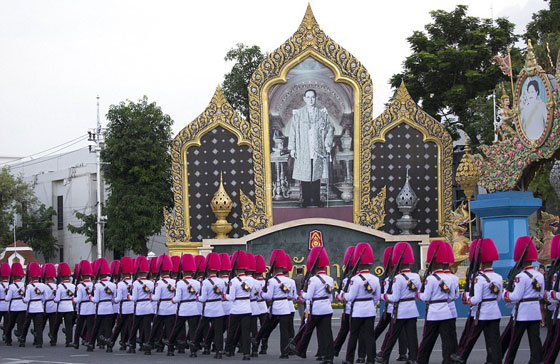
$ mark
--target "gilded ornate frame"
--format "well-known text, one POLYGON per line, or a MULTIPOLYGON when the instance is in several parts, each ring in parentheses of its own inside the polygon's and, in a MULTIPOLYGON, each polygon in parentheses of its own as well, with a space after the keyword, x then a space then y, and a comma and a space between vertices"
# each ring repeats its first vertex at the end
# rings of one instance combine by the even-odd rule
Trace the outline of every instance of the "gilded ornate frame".
POLYGON ((174 211, 170 212, 164 209, 164 218, 168 243, 189 242, 191 238, 189 216, 189 204, 187 158, 187 149, 193 146, 201 146, 201 139, 206 133, 219 126, 233 133, 237 138, 237 144, 252 147, 249 123, 233 109, 224 96, 219 85, 208 106, 197 118, 180 131, 173 141, 171 149, 172 167, 172 176, 174 199, 174 211))
POLYGON ((317 23, 309 5, 304 18, 294 35, 266 58, 254 73, 249 85, 249 95, 251 138, 253 142, 253 152, 255 187, 255 200, 252 217, 243 225, 250 225, 254 228, 260 229, 272 226, 272 204, 270 160, 268 98, 268 91, 273 85, 286 82, 287 72, 305 59, 311 57, 328 67, 334 74, 334 82, 344 82, 352 87, 354 94, 354 169, 354 223, 360 223, 360 216, 367 213, 366 209, 372 205, 370 199, 370 175, 372 112, 373 91, 371 77, 363 65, 352 55, 327 36, 317 23))
POLYGON ((435 142, 438 152, 438 228, 440 236, 448 236, 451 231, 450 219, 452 212, 453 147, 452 138, 444 127, 435 119, 420 109, 408 92, 403 82, 394 97, 394 98, 386 110, 373 121, 373 130, 371 142, 371 147, 375 143, 385 143, 385 137, 387 133, 396 126, 402 123, 405 123, 422 133, 424 142, 435 142))

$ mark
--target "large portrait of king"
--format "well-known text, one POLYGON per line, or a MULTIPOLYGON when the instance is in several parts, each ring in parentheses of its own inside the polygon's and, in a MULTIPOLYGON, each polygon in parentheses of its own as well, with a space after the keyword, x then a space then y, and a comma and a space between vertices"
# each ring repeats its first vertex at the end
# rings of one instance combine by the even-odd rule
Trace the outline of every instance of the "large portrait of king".
POLYGON ((351 206, 353 201, 353 173, 354 97, 352 87, 342 82, 335 82, 333 71, 312 57, 308 57, 287 72, 286 82, 277 84, 271 87, 268 92, 270 145, 270 154, 273 207, 325 208, 341 206, 351 206))

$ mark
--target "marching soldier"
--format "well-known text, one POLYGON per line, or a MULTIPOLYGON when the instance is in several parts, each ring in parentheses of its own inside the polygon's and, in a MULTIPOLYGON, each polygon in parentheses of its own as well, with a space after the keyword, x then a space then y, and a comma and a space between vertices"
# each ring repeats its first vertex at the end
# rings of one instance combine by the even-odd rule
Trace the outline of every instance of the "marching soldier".
POLYGON ((250 324, 252 311, 251 306, 251 300, 253 293, 254 280, 250 277, 246 276, 245 272, 248 268, 248 261, 246 252, 242 251, 238 251, 231 257, 235 265, 230 268, 235 269, 236 277, 230 280, 227 288, 223 295, 224 300, 232 302, 229 318, 229 324, 225 349, 225 355, 229 357, 234 356, 235 346, 235 337, 238 330, 240 331, 241 338, 241 349, 243 353, 243 360, 250 360, 250 324))
MULTIPOLYGON (((343 312, 341 318, 340 328, 336 338, 333 344, 333 356, 338 357, 340 351, 345 341, 349 331, 351 302, 343 302, 337 293, 336 299, 340 301, 344 304, 343 312)), ((351 246, 346 249, 344 259, 344 272, 350 272, 350 266, 349 266, 354 250, 355 246, 351 246)), ((351 277, 344 277, 340 287, 339 288, 339 292, 343 290, 346 285, 351 277)))
MULTIPOLYGON (((249 342, 251 342, 253 338, 255 338, 258 332, 258 321, 261 314, 261 308, 258 301, 259 294, 262 280, 258 281, 256 277, 257 264, 258 256, 254 256, 252 253, 247 253, 248 261, 248 269, 245 274, 252 279, 253 286, 251 296, 251 307, 250 330, 250 335, 249 342)), ((258 349, 255 348, 255 350, 251 350, 251 357, 258 357, 258 349)), ((240 333, 238 332, 238 338, 240 333)))
MULTIPOLYGON (((151 323, 154 311, 152 307, 151 296, 154 290, 154 283, 146 277, 150 271, 149 263, 145 257, 140 256, 135 259, 137 259, 137 265, 138 279, 133 282, 132 292, 127 298, 131 300, 134 304, 132 324, 132 329, 130 333, 129 345, 128 353, 135 353, 136 345, 136 336, 138 330, 142 339, 143 337, 146 344, 150 334, 151 323)), ((144 355, 151 355, 151 351, 149 345, 143 345, 144 355)))
POLYGON ((542 346, 540 338, 540 324, 542 317, 540 309, 540 301, 544 296, 544 277, 540 272, 532 267, 532 263, 538 259, 538 254, 534 243, 530 236, 523 236, 517 239, 514 250, 514 259, 516 262, 520 261, 523 269, 520 273, 516 275, 513 290, 505 290, 503 296, 505 301, 515 304, 513 316, 514 316, 513 332, 504 363, 509 364, 514 362, 516 354, 524 332, 527 330, 531 354, 531 363, 539 363, 543 362, 542 346), (523 252, 526 252, 526 256, 522 258, 523 252))
POLYGON ((306 328, 300 341, 295 348, 296 355, 304 358, 314 329, 317 328, 317 334, 319 347, 318 352, 324 363, 332 363, 333 359, 333 342, 331 322, 333 310, 331 305, 332 301, 332 294, 334 287, 334 283, 332 278, 326 274, 326 268, 329 264, 328 256, 324 247, 314 247, 309 254, 307 261, 308 270, 311 270, 314 275, 309 281, 308 285, 300 294, 301 298, 310 302, 310 318, 306 328))
MULTIPOLYGON (((256 274, 255 272, 256 279, 254 288, 258 309, 259 315, 258 313, 259 328, 262 328, 264 324, 268 318, 268 307, 266 301, 261 296, 262 287, 264 286, 264 277, 262 276, 266 271, 266 264, 263 256, 259 255, 256 258, 256 274)), ((254 343, 258 334, 259 330, 257 329, 252 336, 251 340, 252 344, 252 356, 256 357, 260 354, 266 354, 267 347, 265 347, 265 340, 263 337, 261 348, 261 352, 259 352, 258 345, 256 347, 254 343)))
MULTIPOLYGON (((459 277, 454 274, 450 271, 450 267, 454 262, 454 254, 451 245, 448 243, 444 245, 446 250, 446 254, 447 260, 443 265, 444 274, 450 279, 454 281, 452 287, 454 287, 454 290, 448 300, 448 304, 450 308, 452 315, 452 319, 451 323, 452 327, 452 332, 456 333, 456 321, 458 314, 456 304, 456 300, 460 297, 459 286, 459 277)), ((456 335, 453 339, 454 351, 458 350, 458 345, 457 340, 456 335)))
MULTIPOLYGON (((415 262, 411 246, 408 242, 398 242, 395 246, 393 251, 391 263, 395 269, 399 270, 397 274, 387 288, 383 296, 385 302, 393 304, 393 310, 391 320, 391 325, 382 347, 380 358, 376 358, 376 362, 381 363, 388 363, 390 354, 397 340, 404 330, 405 336, 405 340, 401 340, 407 344, 410 358, 417 358, 418 345, 416 325, 419 314, 416 304, 416 294, 421 283, 419 275, 411 272, 410 265, 415 262)), ((408 363, 415 363, 414 359, 410 359, 408 363)))
MULTIPOLYGON (((471 331, 474 321, 474 313, 471 305, 470 311, 467 317, 464 328, 459 341, 458 345, 459 349, 465 346, 465 342, 471 331)), ((469 249, 469 258, 470 264, 469 269, 467 273, 472 280, 474 281, 475 277, 479 272, 471 272, 470 269, 474 269, 476 255, 475 252, 478 245, 480 239, 476 239, 471 242, 469 249)), ((465 294, 462 297, 462 303, 467 304, 466 298, 468 298, 465 294)))
MULTIPOLYGON (((556 362, 560 348, 560 325, 557 320, 560 316, 560 290, 558 284, 558 273, 554 273, 552 280, 552 285, 547 293, 547 299, 550 304, 549 309, 553 314, 548 330, 547 337, 542 348, 545 350, 544 359, 545 364, 551 364, 556 362)), ((552 265, 554 268, 554 262, 558 263, 558 259, 560 259, 560 235, 556 235, 551 242, 551 253, 552 265)), ((548 274, 551 274, 550 269, 548 274)))
POLYGON ((214 334, 213 339, 215 345, 216 353, 214 357, 217 359, 222 359, 223 341, 223 331, 224 311, 222 301, 222 293, 225 292, 225 285, 222 279, 217 277, 217 275, 221 268, 221 264, 219 254, 212 252, 206 258, 206 263, 209 275, 202 283, 201 292, 197 299, 204 304, 201 320, 194 341, 192 350, 196 350, 203 338, 203 332, 199 329, 205 327, 209 322, 212 325, 214 334))
POLYGON ((53 263, 48 263, 43 266, 43 277, 45 277, 45 295, 44 310, 47 320, 49 324, 49 331, 48 336, 50 340, 50 345, 55 347, 56 343, 56 338, 52 334, 52 330, 55 325, 57 310, 56 304, 54 301, 56 294, 57 285, 54 283, 54 279, 56 276, 56 269, 53 263))
POLYGON ((74 310, 73 301, 76 291, 76 286, 70 282, 70 277, 71 273, 70 268, 67 263, 63 262, 58 265, 58 278, 60 283, 57 285, 56 294, 54 300, 57 310, 55 323, 51 330, 51 341, 56 344, 59 327, 64 319, 65 331, 65 346, 68 347, 72 346, 72 330, 74 319, 74 310))
POLYGON ((457 345, 456 332, 453 331, 454 321, 453 314, 448 303, 454 300, 455 294, 457 290, 455 281, 448 274, 444 274, 444 268, 450 260, 448 256, 449 251, 444 245, 449 243, 439 240, 435 240, 430 243, 427 253, 427 259, 430 264, 434 268, 433 272, 427 272, 428 276, 424 278, 424 282, 417 296, 420 300, 425 301, 427 309, 425 322, 424 333, 418 352, 417 362, 420 364, 427 364, 438 336, 440 336, 442 341, 442 354, 444 363, 450 363, 450 357, 456 350, 457 345))
MULTIPOLYGON (((151 332, 150 338, 148 342, 150 345, 154 343, 159 346, 158 351, 162 351, 161 343, 164 334, 166 339, 169 339, 175 318, 176 310, 176 305, 171 301, 175 294, 175 287, 176 283, 174 279, 170 278, 170 273, 174 267, 171 258, 167 255, 161 255, 158 260, 158 270, 161 271, 162 276, 157 282, 155 288, 155 292, 152 298, 152 302, 156 302, 156 307, 155 316, 151 332)), ((167 356, 174 356, 173 350, 168 350, 167 356)))
POLYGON ((348 341, 346 357, 344 363, 353 364, 355 350, 359 340, 361 338, 365 347, 367 362, 373 363, 376 351, 373 333, 375 324, 376 306, 379 300, 381 287, 378 278, 370 273, 369 269, 374 262, 374 255, 370 245, 367 243, 358 243, 355 248, 351 260, 351 264, 358 267, 358 271, 356 275, 350 278, 348 291, 340 293, 340 299, 350 303, 350 336, 348 341))
POLYGON ((19 339, 20 348, 26 345, 25 344, 27 333, 32 321, 34 325, 34 331, 35 337, 34 344, 38 348, 42 348, 43 339, 42 335, 43 331, 44 319, 45 286, 40 280, 42 273, 39 264, 35 262, 30 262, 27 268, 31 281, 27 286, 25 290, 25 295, 23 301, 27 306, 23 330, 20 334, 19 339))
MULTIPOLYGON (((116 283, 110 282, 111 270, 105 258, 99 258, 97 261, 100 280, 93 285, 93 296, 90 296, 90 301, 95 304, 95 311, 94 322, 92 330, 88 332, 88 340, 87 351, 93 351, 96 340, 100 333, 102 337, 102 341, 104 341, 111 336, 112 322, 114 312, 113 307, 113 302, 116 291, 116 283)), ((112 352, 112 345, 107 345, 106 352, 112 352)))
POLYGON ((485 340, 488 353, 489 363, 501 363, 501 350, 499 341, 500 335, 499 326, 501 317, 501 313, 498 305, 498 301, 501 296, 503 282, 503 278, 492 269, 492 263, 500 258, 496 247, 492 239, 485 238, 479 241, 473 257, 476 260, 478 256, 480 260, 481 269, 474 279, 474 295, 470 297, 466 290, 463 294, 463 301, 475 309, 471 311, 473 319, 471 330, 465 339, 464 343, 459 349, 458 353, 452 357, 456 363, 465 363, 481 333, 484 332, 485 340))
POLYGON ((92 293, 93 284, 91 281, 93 270, 90 262, 86 260, 82 260, 79 264, 79 273, 77 279, 79 282, 77 285, 77 292, 73 300, 76 306, 77 315, 76 326, 74 336, 74 348, 79 349, 79 340, 82 335, 83 329, 93 327, 95 315, 95 305, 89 300, 92 293), (80 281, 81 277, 84 279, 80 281))
POLYGON ((132 290, 132 275, 134 272, 134 265, 133 260, 129 257, 122 257, 120 261, 120 272, 123 276, 122 280, 117 283, 116 288, 116 294, 114 301, 118 308, 118 314, 115 328, 114 329, 111 338, 106 342, 107 346, 113 347, 117 338, 120 336, 120 346, 119 350, 123 351, 126 350, 126 344, 129 340, 129 336, 131 329, 133 310, 134 312, 134 303, 128 298, 132 290))
POLYGON ((12 346, 12 331, 17 322, 17 333, 21 333, 23 330, 27 305, 23 301, 25 294, 25 284, 21 281, 24 276, 23 266, 18 262, 14 263, 12 263, 11 272, 13 279, 13 283, 9 285, 8 290, 6 294, 5 301, 8 302, 8 324, 4 331, 6 346, 12 346))
POLYGON ((9 280, 11 269, 9 263, 2 263, 0 266, 0 321, 3 326, 3 333, 2 340, 5 341, 5 339, 8 323, 8 303, 5 299, 9 288, 9 280))

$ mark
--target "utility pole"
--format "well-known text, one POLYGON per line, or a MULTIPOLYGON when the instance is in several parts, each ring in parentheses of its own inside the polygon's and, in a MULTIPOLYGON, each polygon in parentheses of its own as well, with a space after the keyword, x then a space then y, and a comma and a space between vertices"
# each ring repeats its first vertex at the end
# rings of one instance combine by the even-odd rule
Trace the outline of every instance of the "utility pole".
POLYGON ((105 222, 102 216, 102 194, 101 156, 101 152, 104 142, 104 138, 100 120, 99 105, 100 96, 97 96, 97 124, 95 129, 88 131, 89 136, 88 140, 94 142, 95 144, 89 146, 91 153, 96 153, 96 157, 97 201, 97 223, 96 221, 97 229, 97 258, 101 258, 103 255, 104 242, 103 241, 103 226, 105 222))

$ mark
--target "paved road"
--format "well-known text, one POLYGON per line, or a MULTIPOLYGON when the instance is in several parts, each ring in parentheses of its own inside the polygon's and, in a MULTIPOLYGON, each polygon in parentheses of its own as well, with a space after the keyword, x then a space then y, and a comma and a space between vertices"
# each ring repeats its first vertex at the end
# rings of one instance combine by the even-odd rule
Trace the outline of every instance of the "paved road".
MULTIPOLYGON (((32 336, 28 334, 28 341, 25 348, 20 348, 16 345, 9 348, 0 342, 0 364, 48 363, 53 364, 82 363, 116 363, 121 364, 132 363, 136 364, 145 363, 167 363, 179 361, 199 362, 205 364, 209 362, 218 362, 211 356, 203 356, 199 354, 198 358, 192 359, 185 355, 176 353, 175 357, 168 357, 163 353, 152 352, 152 356, 147 356, 142 353, 128 354, 118 351, 118 345, 114 348, 116 352, 110 353, 97 349, 91 353, 87 353, 84 346, 78 350, 71 348, 66 348, 61 345, 54 347, 49 347, 47 335, 45 334, 46 345, 40 350, 32 346, 32 336)), ((262 355, 257 358, 252 358, 253 362, 263 362, 278 361, 279 353, 279 333, 277 329, 270 338, 268 355, 262 355)), ((477 343, 469 359, 469 363, 485 363, 486 353, 483 336, 477 343)), ((313 359, 317 346, 316 340, 312 339, 308 352, 308 359, 301 359, 297 357, 292 357, 288 360, 280 361, 285 364, 298 363, 316 363, 313 359)), ((523 338, 515 363, 525 363, 529 361, 529 348, 527 338, 523 338)), ((431 363, 441 363, 441 343, 439 339, 431 356, 431 363)), ((333 323, 333 332, 336 336, 340 324, 340 312, 335 312, 333 323)), ((233 358, 224 357, 223 361, 241 363, 242 356, 238 354, 233 358)), ((458 319, 457 324, 458 336, 463 331, 465 319, 458 319)), ((418 320, 418 336, 420 341, 424 320, 418 320)), ((402 363, 396 361, 397 353, 396 347, 391 356, 391 363, 402 363)), ((344 350, 334 362, 339 364, 344 358, 344 350)), ((542 328, 541 333, 541 341, 546 337, 546 329, 542 328)), ((378 351, 382 343, 383 335, 376 342, 378 351)), ((507 318, 503 317, 502 322, 502 330, 507 323, 507 318)), ((58 342, 64 342, 61 332, 58 342)), ((296 329, 299 325, 299 320, 296 320, 296 329)))

